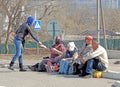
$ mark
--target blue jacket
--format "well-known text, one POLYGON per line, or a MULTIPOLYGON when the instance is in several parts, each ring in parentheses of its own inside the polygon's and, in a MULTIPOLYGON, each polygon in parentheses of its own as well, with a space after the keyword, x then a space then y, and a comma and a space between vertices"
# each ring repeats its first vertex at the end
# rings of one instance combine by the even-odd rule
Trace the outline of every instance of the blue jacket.
POLYGON ((65 54, 65 58, 68 58, 73 57, 74 53, 79 51, 76 49, 78 48, 74 48, 74 50, 73 51, 69 51, 67 50, 65 54))

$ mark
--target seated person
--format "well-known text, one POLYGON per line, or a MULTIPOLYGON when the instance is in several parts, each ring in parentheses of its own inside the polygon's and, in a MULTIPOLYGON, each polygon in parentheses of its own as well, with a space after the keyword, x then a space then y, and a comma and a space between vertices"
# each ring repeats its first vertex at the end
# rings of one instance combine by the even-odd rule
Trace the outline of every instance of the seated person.
POLYGON ((66 51, 63 55, 58 57, 59 60, 61 57, 62 61, 61 59, 60 62, 59 74, 64 74, 62 73, 67 74, 68 74, 69 68, 70 67, 69 64, 71 61, 72 63, 73 57, 76 58, 78 57, 78 50, 75 45, 74 42, 69 42, 67 46, 67 50, 66 51))
POLYGON ((102 46, 98 44, 99 43, 93 40, 92 43, 93 52, 91 53, 90 54, 90 55, 83 58, 82 61, 82 62, 84 65, 82 69, 83 70, 82 75, 78 75, 80 76, 84 76, 86 78, 91 78, 92 76, 93 71, 91 70, 95 69, 99 71, 105 71, 108 67, 108 63, 109 65, 108 60, 108 56, 106 51, 102 46))
POLYGON ((74 59, 73 64, 73 74, 75 74, 75 75, 80 73, 80 69, 81 69, 83 65, 81 61, 83 57, 90 55, 91 52, 93 51, 92 46, 93 37, 91 36, 86 36, 85 39, 85 45, 84 43, 81 49, 80 49, 78 58, 74 59))
POLYGON ((58 35, 55 39, 54 43, 55 44, 50 47, 50 51, 51 55, 50 58, 54 58, 63 54, 66 50, 66 49, 60 37, 58 35))
POLYGON ((54 45, 49 48, 51 54, 50 58, 44 59, 39 63, 36 64, 31 67, 29 67, 31 70, 36 71, 37 68, 37 71, 46 71, 45 68, 45 63, 46 65, 47 61, 57 62, 59 61, 55 59, 56 57, 62 55, 66 50, 66 49, 63 43, 62 42, 61 38, 58 36, 55 38, 54 45), (41 68, 41 67, 44 68, 44 70, 42 69, 41 68))

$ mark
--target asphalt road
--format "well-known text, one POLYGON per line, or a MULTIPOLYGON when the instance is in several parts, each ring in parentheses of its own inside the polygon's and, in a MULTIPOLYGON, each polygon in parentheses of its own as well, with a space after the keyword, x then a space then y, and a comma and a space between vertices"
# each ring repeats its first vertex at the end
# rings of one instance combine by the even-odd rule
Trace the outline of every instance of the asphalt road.
MULTIPOLYGON (((19 72, 18 68, 17 70, 16 68, 15 71, 8 70, 6 65, 5 67, 1 67, 0 70, 0 87, 2 86, 5 87, 111 87, 111 86, 115 81, 116 83, 116 80, 101 78, 89 78, 91 79, 80 78, 76 75, 59 75, 56 73, 50 73, 52 74, 48 73, 27 71, 28 72, 19 72)), ((110 60, 110 69, 117 70, 115 71, 120 71, 120 64, 115 65, 114 62, 119 60, 110 60)), ((27 64, 33 64, 37 62, 37 60, 25 60, 24 63, 27 64)), ((0 64, 3 65, 5 65, 9 63, 11 61, 9 60, 0 60, 0 64)))
POLYGON ((26 71, 28 72, 19 72, 18 70, 14 71, 12 71, 5 69, 0 69, 0 86, 11 87, 111 87, 111 85, 116 81, 114 80, 107 79, 101 78, 100 79, 92 78, 88 79, 80 78, 76 75, 77 76, 73 75, 59 75, 55 73, 49 74, 48 73, 36 72, 26 71))

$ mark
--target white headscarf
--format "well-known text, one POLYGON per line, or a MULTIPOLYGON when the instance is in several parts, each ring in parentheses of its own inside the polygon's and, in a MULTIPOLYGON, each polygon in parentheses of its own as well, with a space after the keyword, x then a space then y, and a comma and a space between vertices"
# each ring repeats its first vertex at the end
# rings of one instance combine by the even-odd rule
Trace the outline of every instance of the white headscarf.
POLYGON ((67 46, 69 47, 69 51, 73 51, 76 46, 75 46, 74 42, 69 42, 67 46))

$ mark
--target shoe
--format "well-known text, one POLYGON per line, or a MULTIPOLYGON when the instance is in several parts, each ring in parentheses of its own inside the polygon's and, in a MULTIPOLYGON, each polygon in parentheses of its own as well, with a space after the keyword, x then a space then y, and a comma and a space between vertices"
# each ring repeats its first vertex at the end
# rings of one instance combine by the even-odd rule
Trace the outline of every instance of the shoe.
POLYGON ((78 72, 74 72, 73 75, 79 75, 79 73, 78 72))
POLYGON ((77 75, 80 77, 83 77, 83 75, 81 74, 77 75))
POLYGON ((20 70, 18 71, 23 71, 24 72, 28 70, 24 69, 24 68, 22 63, 19 63, 19 66, 20 70))
POLYGON ((58 72, 58 74, 63 74, 60 72, 58 72))
POLYGON ((20 71, 24 72, 28 70, 21 68, 20 68, 19 72, 20 71))
POLYGON ((92 78, 92 75, 86 75, 82 78, 92 78))
POLYGON ((82 77, 86 76, 86 73, 81 72, 77 75, 80 77, 82 77))
POLYGON ((13 70, 14 70, 13 66, 9 66, 8 69, 13 70))

